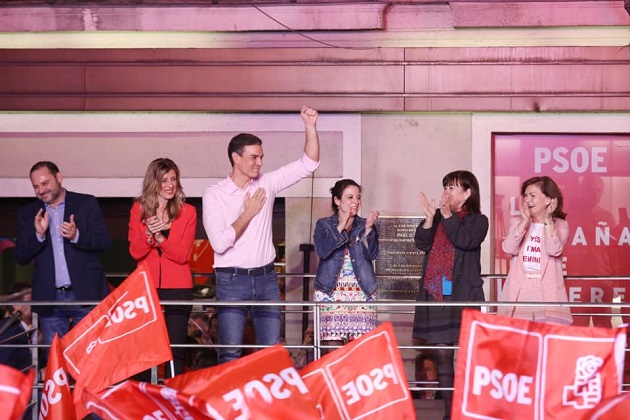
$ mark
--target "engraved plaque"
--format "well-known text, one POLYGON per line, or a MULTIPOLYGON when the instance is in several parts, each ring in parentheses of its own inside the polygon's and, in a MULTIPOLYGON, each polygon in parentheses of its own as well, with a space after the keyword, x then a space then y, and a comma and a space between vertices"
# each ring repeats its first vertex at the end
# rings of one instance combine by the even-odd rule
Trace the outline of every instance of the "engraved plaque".
POLYGON ((376 226, 379 236, 379 254, 375 261, 375 271, 378 278, 378 293, 379 299, 388 300, 414 300, 417 292, 423 266, 424 252, 415 247, 414 240, 416 228, 424 218, 419 216, 379 216, 376 226))

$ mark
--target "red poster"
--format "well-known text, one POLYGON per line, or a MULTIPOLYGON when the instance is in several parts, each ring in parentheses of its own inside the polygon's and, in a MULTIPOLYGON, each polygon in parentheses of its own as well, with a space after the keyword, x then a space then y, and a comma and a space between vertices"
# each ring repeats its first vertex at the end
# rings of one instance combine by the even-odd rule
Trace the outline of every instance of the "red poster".
POLYGON ((486 314, 471 310, 464 310, 460 339, 460 350, 457 361, 453 407, 453 419, 495 419, 518 418, 540 420, 590 420, 589 413, 603 401, 620 394, 623 365, 626 327, 613 329, 603 328, 571 327, 538 323, 486 314))
MULTIPOLYGON (((559 185, 564 197, 564 209, 570 229, 569 241, 563 252, 564 269, 567 276, 596 276, 604 279, 566 280, 569 301, 577 302, 610 303, 616 297, 619 301, 630 302, 630 285, 623 281, 613 281, 605 276, 627 276, 630 272, 630 193, 630 135, 594 134, 495 134, 493 142, 494 204, 495 224, 494 241, 495 273, 506 274, 509 268, 509 257, 500 248, 507 229, 509 217, 520 217, 518 201, 521 183, 530 177, 546 175, 551 177, 559 185)), ((611 316, 590 316, 591 313, 611 313, 609 308, 575 308, 573 312, 583 314, 574 317, 574 325, 588 325, 592 322, 596 326, 611 327, 611 316)), ((624 322, 630 322, 630 317, 624 317, 624 322)))
MULTIPOLYGON (((204 273, 212 273, 214 270, 213 266, 214 262, 214 251, 211 246, 209 240, 205 239, 197 239, 193 241, 189 262, 190 267, 193 274, 204 273)), ((196 285, 207 284, 209 280, 209 276, 194 275, 194 282, 196 285)))

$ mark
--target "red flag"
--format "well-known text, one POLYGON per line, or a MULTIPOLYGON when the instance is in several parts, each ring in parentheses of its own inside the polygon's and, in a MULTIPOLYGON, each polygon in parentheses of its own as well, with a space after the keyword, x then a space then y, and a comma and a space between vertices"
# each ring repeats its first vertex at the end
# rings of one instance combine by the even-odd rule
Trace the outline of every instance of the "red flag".
POLYGON ((50 349, 48 361, 46 368, 40 406, 40 420, 51 419, 75 420, 75 416, 74 405, 66 371, 67 370, 64 362, 60 345, 60 341, 57 334, 55 334, 50 349))
POLYGON ((27 374, 23 374, 21 371, 9 366, 0 364, 0 412, 3 418, 10 420, 17 420, 21 419, 30 401, 34 380, 35 370, 31 369, 27 374))
POLYGON ((314 402, 310 397, 306 386, 295 369, 289 354, 281 345, 276 345, 223 365, 191 372, 165 380, 166 385, 187 394, 197 396, 212 405, 222 417, 243 419, 254 418, 267 418, 268 405, 275 407, 278 403, 278 410, 273 418, 283 418, 281 413, 288 411, 293 413, 289 418, 311 419, 320 418, 314 402), (259 405, 258 400, 262 401, 259 405))
POLYGON ((296 407, 286 400, 275 400, 268 402, 261 398, 253 398, 246 394, 247 405, 251 413, 251 418, 258 420, 293 420, 297 419, 304 420, 320 420, 324 419, 319 408, 313 409, 315 403, 311 400, 307 406, 296 407))
POLYGON ((204 401, 194 396, 186 395, 172 388, 155 385, 148 383, 129 380, 99 393, 85 389, 82 395, 84 405, 92 412, 104 419, 175 419, 175 418, 200 420, 205 419, 223 420, 212 407, 204 401))
POLYGON ((307 365, 300 373, 311 393, 315 394, 325 419, 353 419, 367 417, 407 419, 416 419, 415 412, 401 358, 391 323, 386 322, 369 333, 307 365))
POLYGON ((617 328, 575 327, 536 323, 494 315, 483 314, 474 310, 464 310, 460 336, 460 348, 457 363, 452 417, 456 419, 501 418, 528 418, 541 420, 560 419, 573 420, 590 419, 588 413, 604 399, 618 395, 621 390, 621 377, 623 369, 626 327, 617 328))
POLYGON ((627 418, 630 411, 630 393, 624 393, 622 394, 602 401, 589 413, 587 418, 591 420, 617 420, 627 418))
POLYGON ((76 378, 74 397, 79 416, 86 413, 81 411, 81 393, 84 388, 89 388, 95 392, 154 366, 172 359, 172 354, 163 315, 157 294, 151 280, 149 271, 140 266, 130 276, 87 315, 84 319, 62 338, 63 353, 69 373, 76 378))

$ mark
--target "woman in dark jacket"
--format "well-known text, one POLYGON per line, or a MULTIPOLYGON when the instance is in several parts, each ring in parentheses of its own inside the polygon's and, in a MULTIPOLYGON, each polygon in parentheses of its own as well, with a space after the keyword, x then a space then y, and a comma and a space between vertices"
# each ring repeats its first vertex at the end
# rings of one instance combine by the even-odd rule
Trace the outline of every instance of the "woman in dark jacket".
POLYGON ((358 216, 361 204, 361 188, 354 180, 346 179, 337 182, 331 190, 333 215, 318 220, 314 234, 315 249, 320 259, 315 282, 315 293, 314 300, 318 302, 353 301, 358 305, 331 305, 321 306, 320 319, 320 339, 330 345, 341 345, 347 340, 359 337, 363 334, 372 330, 376 325, 376 306, 364 304, 375 300, 377 285, 372 262, 378 254, 378 235, 374 226, 379 213, 373 210, 367 219, 358 216))
MULTIPOLYGON (((416 301, 433 302, 439 301, 454 302, 484 301, 483 282, 481 276, 480 247, 487 234, 489 222, 486 216, 480 213, 479 187, 477 179, 471 172, 459 170, 449 173, 444 177, 442 182, 444 189, 437 209, 434 200, 429 201, 424 193, 420 193, 420 200, 426 219, 418 226, 415 236, 415 246, 425 252, 422 281, 417 296, 416 301)), ((462 307, 446 306, 427 306, 416 308, 414 322, 413 337, 426 344, 440 346, 451 346, 457 344, 461 323, 462 307)), ((439 387, 444 388, 452 388, 454 383, 454 349, 441 349, 436 352, 439 387)), ((442 391, 445 408, 445 419, 450 419, 452 396, 452 391, 442 391)))

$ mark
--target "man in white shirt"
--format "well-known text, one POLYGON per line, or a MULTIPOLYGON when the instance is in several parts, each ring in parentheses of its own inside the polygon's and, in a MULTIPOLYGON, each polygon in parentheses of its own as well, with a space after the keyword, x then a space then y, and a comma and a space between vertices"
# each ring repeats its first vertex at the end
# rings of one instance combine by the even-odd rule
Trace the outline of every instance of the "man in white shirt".
MULTIPOLYGON (((306 134, 304 153, 301 158, 270 173, 261 174, 263 154, 262 141, 253 134, 242 133, 232 138, 228 147, 228 155, 233 168, 230 175, 203 193, 203 219, 204 227, 215 253, 216 295, 217 301, 279 301, 280 295, 274 264, 276 254, 272 239, 272 217, 274 201, 277 194, 311 174, 319 165, 319 142, 316 126, 318 115, 316 110, 303 106, 301 112, 306 134)), ((248 310, 253 320, 258 345, 272 345, 280 342, 280 306, 220 306, 218 310, 219 332, 219 344, 230 344, 236 347, 219 349, 219 364, 240 358, 243 335, 248 310)))

